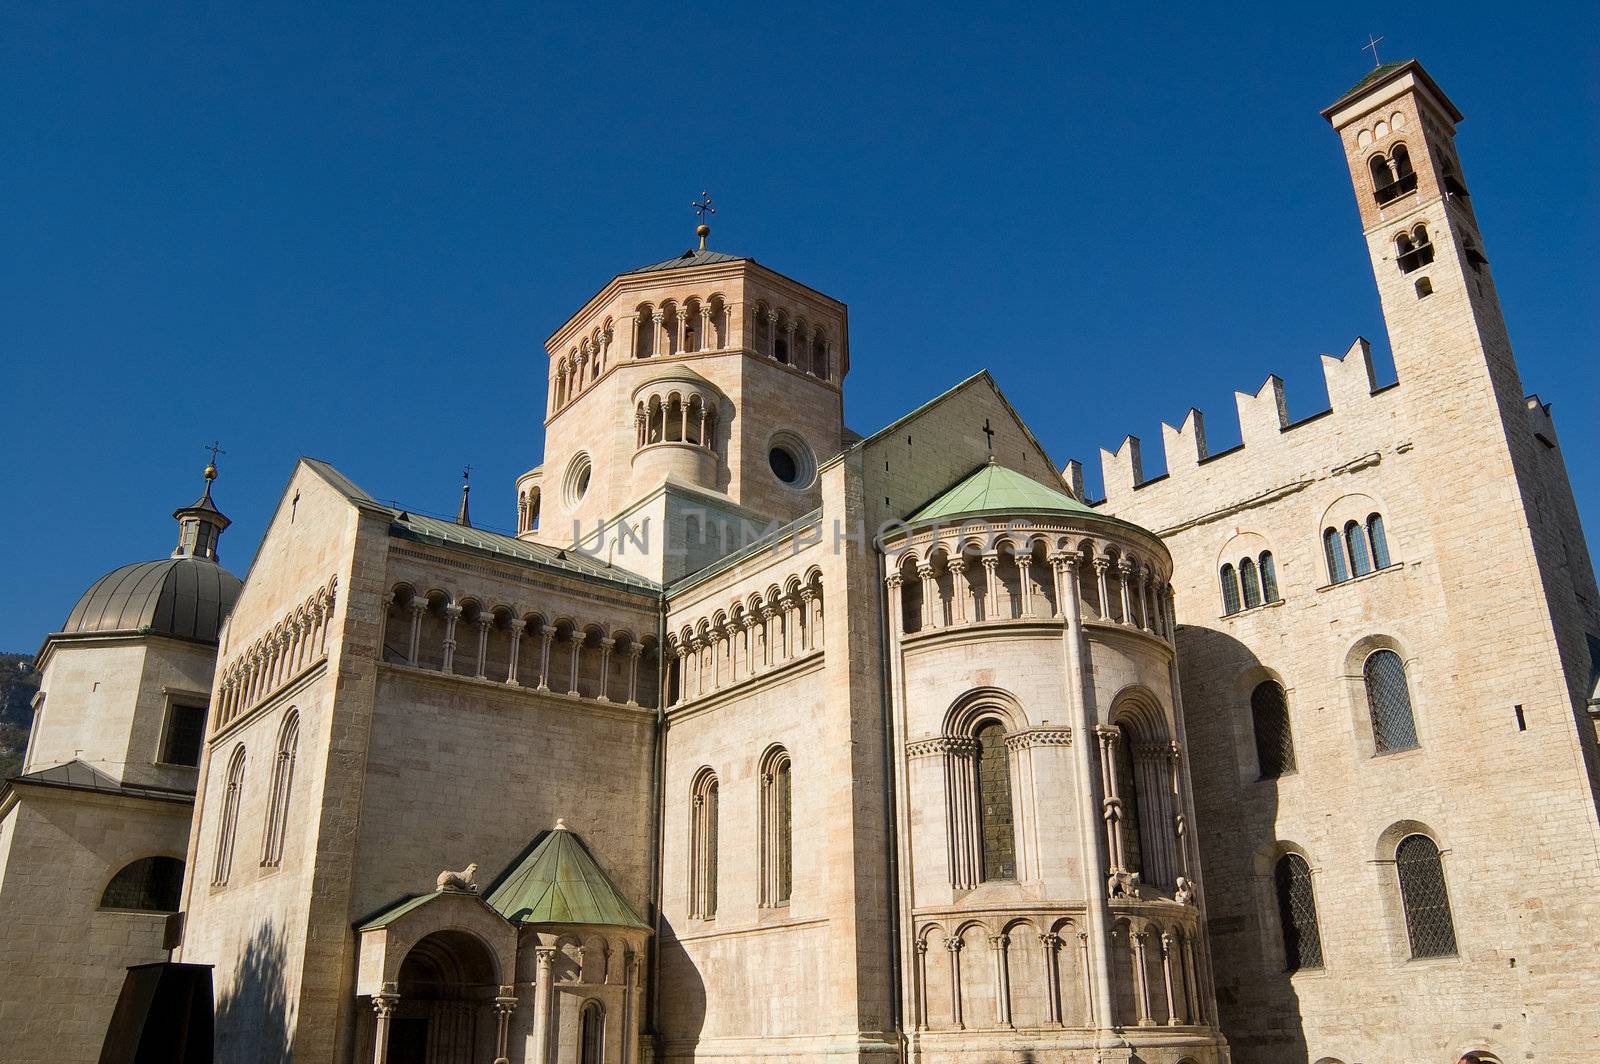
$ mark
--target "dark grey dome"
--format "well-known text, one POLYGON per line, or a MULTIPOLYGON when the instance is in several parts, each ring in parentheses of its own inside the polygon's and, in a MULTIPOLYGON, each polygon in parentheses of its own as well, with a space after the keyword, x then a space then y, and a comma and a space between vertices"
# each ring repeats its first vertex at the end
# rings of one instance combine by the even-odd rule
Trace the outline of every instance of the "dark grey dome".
POLYGON ((220 626, 239 596, 241 580, 209 558, 186 556, 125 565, 101 577, 81 596, 62 629, 64 635, 101 632, 159 634, 212 643, 218 642, 220 626))

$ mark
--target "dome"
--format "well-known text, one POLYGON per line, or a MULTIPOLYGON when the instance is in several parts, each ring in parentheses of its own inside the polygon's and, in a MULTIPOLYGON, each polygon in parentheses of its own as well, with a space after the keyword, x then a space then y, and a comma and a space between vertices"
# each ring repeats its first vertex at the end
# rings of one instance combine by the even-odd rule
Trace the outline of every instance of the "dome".
POLYGON ((211 643, 218 641, 220 626, 236 602, 242 585, 240 579, 209 558, 183 556, 125 565, 101 577, 84 592, 66 620, 61 633, 70 635, 102 632, 157 634, 211 643))

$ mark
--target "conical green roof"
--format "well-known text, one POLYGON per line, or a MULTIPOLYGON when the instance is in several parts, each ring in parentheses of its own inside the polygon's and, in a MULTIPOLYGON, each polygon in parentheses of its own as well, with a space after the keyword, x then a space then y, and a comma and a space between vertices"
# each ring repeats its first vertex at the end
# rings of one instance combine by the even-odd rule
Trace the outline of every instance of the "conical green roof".
POLYGON ((650 929, 598 866, 579 837, 558 821, 556 828, 501 878, 486 900, 489 905, 515 924, 559 923, 564 924, 595 924, 650 929))
POLYGON ((1019 514, 1064 513, 1101 517, 1096 511, 1063 492, 1052 489, 1027 476, 991 461, 931 501, 906 520, 911 524, 989 514, 1019 514))

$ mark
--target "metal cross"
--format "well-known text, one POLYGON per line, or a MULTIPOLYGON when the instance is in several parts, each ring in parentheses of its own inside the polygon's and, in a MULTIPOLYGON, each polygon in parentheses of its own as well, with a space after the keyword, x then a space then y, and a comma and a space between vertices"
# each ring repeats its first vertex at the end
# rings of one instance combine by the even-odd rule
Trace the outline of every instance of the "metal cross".
POLYGON ((1377 45, 1385 39, 1382 36, 1374 37, 1369 33, 1369 43, 1361 50, 1370 50, 1373 56, 1375 69, 1381 65, 1378 55, 1377 45))
POLYGON ((991 428, 988 418, 986 418, 982 431, 985 433, 989 451, 992 453, 993 447, 993 437, 996 431, 991 428))
POLYGON ((472 469, 471 464, 464 466, 462 474, 464 482, 469 482, 472 469))
POLYGON ((698 218, 703 221, 706 214, 716 214, 716 209, 708 192, 703 190, 699 198, 692 202, 692 206, 698 218))
POLYGON ((208 445, 203 445, 202 449, 208 450, 211 454, 211 460, 210 464, 214 465, 216 456, 227 452, 220 448, 219 441, 214 440, 212 444, 208 445))

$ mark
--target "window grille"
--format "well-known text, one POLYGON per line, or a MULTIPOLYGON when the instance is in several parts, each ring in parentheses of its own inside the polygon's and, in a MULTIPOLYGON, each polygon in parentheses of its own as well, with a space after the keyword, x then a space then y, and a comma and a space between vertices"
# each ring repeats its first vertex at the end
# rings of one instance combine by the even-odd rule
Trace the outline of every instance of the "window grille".
POLYGON ((1439 850, 1433 840, 1423 835, 1411 835, 1402 840, 1396 850, 1396 865, 1412 958, 1444 957, 1457 955, 1457 943, 1439 850))
POLYGON ((1325 556, 1330 583, 1336 584, 1348 580, 1348 574, 1345 562, 1343 545, 1337 530, 1328 527, 1323 534, 1325 556))
POLYGON ((1364 666, 1365 689, 1372 722, 1376 754, 1415 748, 1419 745, 1404 664, 1395 652, 1386 649, 1374 652, 1367 659, 1364 666))
POLYGON ((1226 564, 1221 568, 1220 577, 1223 605, 1225 615, 1231 615, 1240 611, 1240 598, 1238 585, 1234 568, 1231 564, 1226 564))
POLYGON ((1015 849, 1008 756, 1004 742, 1004 728, 998 721, 990 720, 980 726, 974 734, 978 744, 978 797, 981 816, 981 833, 982 869, 984 881, 1016 880, 1015 849))
POLYGON ((1279 594, 1273 556, 1269 550, 1259 555, 1259 566, 1263 600, 1270 603, 1279 601, 1279 594))
POLYGON ((1277 862, 1274 873, 1287 970, 1319 969, 1324 966, 1311 871, 1305 860, 1297 854, 1287 854, 1277 862))
POLYGON ((1370 557, 1366 543, 1365 535, 1361 525, 1354 520, 1345 524, 1344 535, 1349 556, 1351 576, 1356 577, 1367 575, 1371 570, 1370 557))
POLYGON ((1387 567, 1392 563, 1387 546, 1383 520, 1380 514, 1374 513, 1367 518, 1367 532, 1375 567, 1381 569, 1387 567))
POLYGON ((172 857, 159 856, 144 858, 133 862, 120 870, 107 886, 100 902, 101 908, 176 913, 179 908, 184 867, 184 862, 172 857))
POLYGON ((1249 558, 1245 558, 1240 562, 1239 571, 1242 579, 1244 606, 1249 609, 1260 605, 1262 600, 1261 595, 1260 583, 1255 563, 1249 558))
POLYGON ((1268 680, 1257 685, 1251 696, 1252 719, 1261 779, 1272 779, 1297 770, 1285 691, 1278 683, 1268 680))

